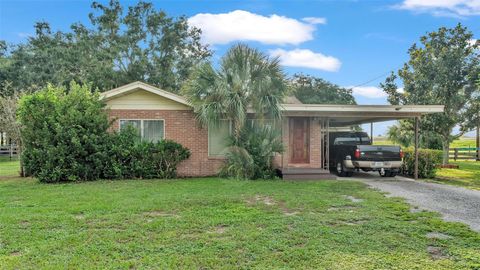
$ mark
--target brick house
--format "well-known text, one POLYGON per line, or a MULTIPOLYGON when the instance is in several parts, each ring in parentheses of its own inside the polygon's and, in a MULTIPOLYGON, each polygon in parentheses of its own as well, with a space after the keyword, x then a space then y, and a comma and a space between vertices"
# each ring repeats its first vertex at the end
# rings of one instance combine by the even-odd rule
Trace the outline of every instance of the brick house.
MULTIPOLYGON (((215 175, 223 162, 226 149, 226 138, 230 131, 230 125, 226 120, 217 127, 201 127, 196 120, 193 110, 185 98, 141 82, 135 82, 100 94, 106 103, 110 118, 114 120, 113 129, 117 130, 128 124, 137 127, 142 138, 149 140, 171 139, 190 149, 191 157, 180 164, 177 171, 180 176, 206 176, 215 175)), ((328 133, 331 128, 405 118, 418 117, 424 114, 444 111, 443 107, 435 105, 411 106, 367 105, 337 105, 303 104, 294 98, 289 97, 282 106, 282 113, 283 117, 279 128, 285 148, 285 152, 275 158, 275 165, 282 171, 283 175, 310 176, 328 175, 329 171, 328 148, 328 133)))

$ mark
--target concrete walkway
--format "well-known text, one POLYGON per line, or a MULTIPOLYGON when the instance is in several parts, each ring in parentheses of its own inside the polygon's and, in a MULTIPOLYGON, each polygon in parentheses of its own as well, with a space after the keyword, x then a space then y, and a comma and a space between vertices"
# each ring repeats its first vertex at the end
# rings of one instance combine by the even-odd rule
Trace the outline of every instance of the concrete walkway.
POLYGON ((419 208, 419 209, 439 212, 446 221, 462 222, 468 225, 474 230, 480 232, 480 191, 476 191, 458 187, 420 181, 415 181, 411 179, 397 176, 393 178, 382 178, 376 173, 354 173, 354 176, 350 178, 344 178, 338 177, 339 180, 357 180, 366 183, 372 187, 391 194, 391 196, 405 198, 410 204, 419 208))

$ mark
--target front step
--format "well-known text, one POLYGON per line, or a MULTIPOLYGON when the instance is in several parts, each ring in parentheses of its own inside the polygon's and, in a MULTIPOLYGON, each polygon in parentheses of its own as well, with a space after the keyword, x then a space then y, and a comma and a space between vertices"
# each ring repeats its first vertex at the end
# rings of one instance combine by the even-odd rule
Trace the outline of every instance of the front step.
POLYGON ((282 178, 286 180, 315 180, 336 179, 336 177, 329 172, 331 171, 319 168, 284 168, 286 169, 282 169, 282 178))

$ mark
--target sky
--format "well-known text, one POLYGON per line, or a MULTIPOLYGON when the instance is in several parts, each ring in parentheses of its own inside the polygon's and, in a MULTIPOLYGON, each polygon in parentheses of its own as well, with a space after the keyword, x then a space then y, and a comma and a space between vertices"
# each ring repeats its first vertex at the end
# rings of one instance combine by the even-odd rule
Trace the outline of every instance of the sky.
MULTIPOLYGON (((385 1, 339 0, 303 0, 289 1, 285 0, 227 1, 199 0, 167 0, 153 2, 156 9, 161 9, 171 16, 187 16, 191 25, 201 28, 203 32, 202 40, 214 51, 213 61, 217 62, 230 46, 238 42, 246 43, 261 50, 271 56, 279 57, 286 73, 290 75, 299 72, 319 77, 345 87, 351 87, 358 104, 387 104, 386 95, 379 89, 379 85, 392 70, 397 71, 408 59, 408 49, 414 43, 419 41, 420 36, 444 26, 452 27, 461 22, 474 33, 474 39, 480 38, 480 0, 397 0, 385 1)), ((91 1, 77 0, 56 1, 48 0, 0 0, 0 39, 12 43, 24 42, 34 33, 33 24, 38 21, 48 21, 54 30, 67 31, 72 23, 79 22, 89 25, 88 14, 91 10, 91 1)), ((386 128, 395 122, 385 122, 374 124, 374 135, 385 134, 386 128)), ((121 1, 124 6, 134 5, 136 1, 121 1)))

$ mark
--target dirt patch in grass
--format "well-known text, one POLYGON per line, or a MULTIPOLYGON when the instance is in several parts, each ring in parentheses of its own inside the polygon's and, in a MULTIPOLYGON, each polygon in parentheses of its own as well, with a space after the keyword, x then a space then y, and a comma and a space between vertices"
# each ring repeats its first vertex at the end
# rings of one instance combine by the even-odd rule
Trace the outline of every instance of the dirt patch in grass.
POLYGON ((347 195, 342 196, 346 199, 347 199, 355 203, 363 202, 363 199, 357 198, 353 196, 347 195))
POLYGON ((143 215, 149 217, 169 217, 177 218, 181 217, 177 214, 173 212, 169 212, 158 210, 153 210, 155 211, 151 211, 143 212, 143 215))
POLYGON ((442 239, 440 240, 451 239, 452 237, 452 236, 438 232, 430 232, 426 234, 426 237, 430 239, 442 239))
POLYGON ((273 197, 258 195, 256 195, 252 198, 246 199, 246 203, 249 205, 255 205, 259 203, 263 204, 267 206, 278 206, 279 208, 285 216, 294 216, 300 213, 300 211, 295 209, 288 208, 285 203, 285 202, 281 201, 277 201, 272 198, 273 197))
POLYGON ((81 220, 85 219, 85 215, 83 213, 80 213, 75 215, 74 214, 74 218, 77 220, 81 220))
POLYGON ((449 258, 448 254, 446 254, 443 248, 435 246, 428 246, 427 249, 427 251, 433 260, 436 260, 449 259, 449 258))
POLYGON ((216 226, 211 230, 210 229, 209 233, 219 234, 223 234, 228 230, 228 226, 226 225, 220 225, 216 226))
POLYGON ((9 254, 9 255, 14 257, 21 256, 22 255, 20 251, 14 251, 9 254))
POLYGON ((261 203, 266 205, 269 206, 277 204, 275 200, 269 196, 255 195, 254 197, 246 200, 247 204, 250 205, 254 205, 258 203, 261 203))
POLYGON ((19 224, 21 228, 26 228, 30 226, 30 222, 26 220, 21 220, 19 224))
POLYGON ((350 220, 332 220, 332 221, 327 223, 328 225, 333 227, 342 226, 353 226, 365 224, 365 223, 369 221, 365 219, 359 219, 357 220, 354 219, 350 220))

